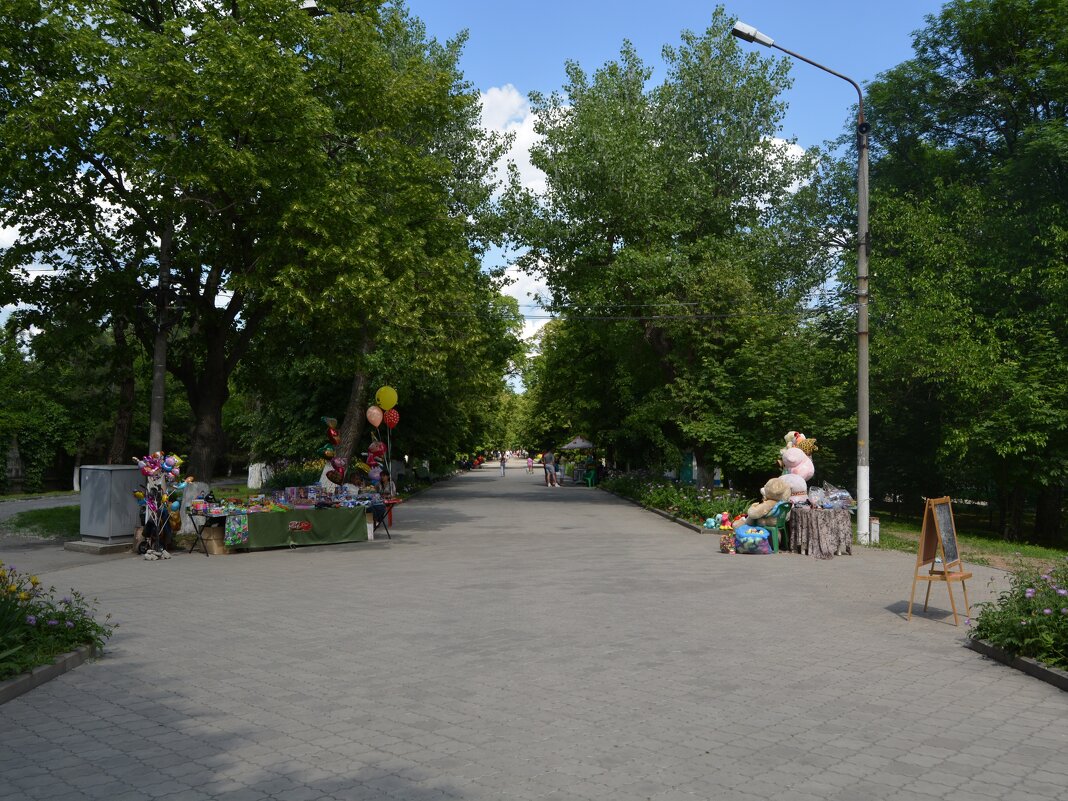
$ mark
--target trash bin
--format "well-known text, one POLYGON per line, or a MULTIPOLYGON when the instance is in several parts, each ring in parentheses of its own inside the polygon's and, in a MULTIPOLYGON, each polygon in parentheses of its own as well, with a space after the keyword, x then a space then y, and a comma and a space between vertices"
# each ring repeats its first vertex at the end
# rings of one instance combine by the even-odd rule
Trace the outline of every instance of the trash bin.
POLYGON ((83 541, 105 544, 117 544, 133 541, 135 530, 142 522, 139 515, 139 508, 132 493, 142 485, 143 480, 138 467, 134 465, 87 465, 80 468, 80 533, 83 541))

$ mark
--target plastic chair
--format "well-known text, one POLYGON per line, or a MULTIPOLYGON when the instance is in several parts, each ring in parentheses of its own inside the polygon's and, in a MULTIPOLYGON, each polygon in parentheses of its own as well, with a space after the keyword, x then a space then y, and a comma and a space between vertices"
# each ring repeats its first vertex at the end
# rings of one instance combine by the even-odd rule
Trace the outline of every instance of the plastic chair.
POLYGON ((786 543, 788 539, 786 528, 792 505, 789 501, 780 501, 771 511, 760 525, 770 532, 771 548, 773 553, 779 552, 780 542, 786 543))
POLYGON ((590 469, 585 472, 585 474, 583 479, 588 487, 592 488, 596 482, 596 469, 590 469))

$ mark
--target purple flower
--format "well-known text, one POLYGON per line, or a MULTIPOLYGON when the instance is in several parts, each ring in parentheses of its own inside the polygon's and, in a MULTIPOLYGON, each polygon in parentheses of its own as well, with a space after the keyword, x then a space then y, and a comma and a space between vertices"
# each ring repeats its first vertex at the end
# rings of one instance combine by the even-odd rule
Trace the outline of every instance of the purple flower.
POLYGON ((65 622, 65 626, 69 629, 75 628, 75 624, 71 621, 70 622, 69 620, 65 622))
POLYGON ((1027 588, 1025 592, 1025 598, 1030 599, 1034 597, 1037 591, 1033 588, 1027 588))
POLYGON ((31 626, 35 626, 37 622, 36 616, 32 615, 27 615, 25 620, 27 624, 31 626))
POLYGON ((63 604, 67 604, 67 605, 71 604, 71 598, 69 597, 65 597, 61 599, 60 603, 63 604))
POLYGON ((1043 615, 1048 615, 1052 614, 1053 610, 1049 608, 1045 608, 1043 611, 1043 615))
POLYGON ((1020 623, 1021 626, 1026 626, 1028 622, 1027 620, 1021 620, 1020 623))
POLYGON ((1057 594, 1061 596, 1065 596, 1068 595, 1068 589, 1063 588, 1059 588, 1058 590, 1057 588, 1057 594))
POLYGON ((1061 609, 1061 613, 1065 615, 1068 615, 1068 607, 1065 607, 1061 609))
POLYGON ((972 624, 972 622, 970 618, 966 618, 965 621, 965 625, 970 627, 972 624))
POLYGON ((1040 576, 1041 579, 1049 581, 1050 579, 1050 575, 1046 574, 1044 574, 1040 576))
POLYGON ((56 626, 60 623, 59 622, 58 620, 53 619, 47 621, 47 625, 50 626, 56 626))

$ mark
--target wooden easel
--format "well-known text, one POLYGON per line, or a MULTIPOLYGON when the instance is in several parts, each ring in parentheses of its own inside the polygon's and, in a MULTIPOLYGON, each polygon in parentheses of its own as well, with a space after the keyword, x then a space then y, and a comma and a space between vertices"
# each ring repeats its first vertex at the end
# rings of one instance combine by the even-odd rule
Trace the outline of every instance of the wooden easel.
POLYGON ((966 614, 971 616, 965 581, 973 577, 970 572, 964 571, 957 546, 955 528, 950 497, 927 499, 908 611, 907 621, 911 619, 913 600, 917 582, 922 580, 928 582, 923 610, 927 611, 932 582, 946 582, 955 624, 960 625, 952 591, 952 582, 960 582, 964 595, 966 614), (941 555, 942 567, 936 567, 936 558, 941 555), (925 574, 920 571, 928 565, 930 570, 925 574))

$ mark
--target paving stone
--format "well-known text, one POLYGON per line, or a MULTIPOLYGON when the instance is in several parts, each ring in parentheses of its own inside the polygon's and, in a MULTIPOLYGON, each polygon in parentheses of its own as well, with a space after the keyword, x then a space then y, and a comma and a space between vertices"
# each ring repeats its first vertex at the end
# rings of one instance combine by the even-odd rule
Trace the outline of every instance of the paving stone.
MULTIPOLYGON (((595 489, 548 490, 519 470, 504 477, 474 471, 432 488, 399 508, 391 541, 197 559, 181 554, 161 565, 131 558, 68 564, 51 581, 77 587, 122 621, 105 656, 4 705, 0 739, 0 768, 14 797, 52 800, 179 801, 423 801, 528 799, 780 801, 1060 799, 1068 782, 1068 700, 1063 692, 962 649, 963 632, 941 617, 944 596, 931 601, 936 613, 901 619, 914 557, 857 547, 855 555, 822 562, 793 555, 745 558, 718 554, 718 538, 685 529, 595 489), (745 622, 735 612, 745 598, 745 622)), ((994 597, 1008 582, 1001 572, 975 566, 972 603, 994 597)), ((0 553, 0 558, 31 568, 44 552, 0 553)))

